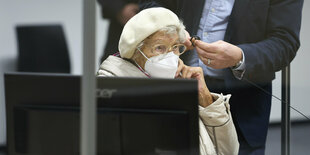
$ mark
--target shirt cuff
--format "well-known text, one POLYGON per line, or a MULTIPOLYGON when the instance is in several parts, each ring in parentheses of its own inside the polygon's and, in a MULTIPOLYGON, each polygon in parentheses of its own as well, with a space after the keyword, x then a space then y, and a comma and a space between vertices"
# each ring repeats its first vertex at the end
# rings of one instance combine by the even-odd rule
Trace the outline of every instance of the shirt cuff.
POLYGON ((243 50, 242 51, 242 56, 243 54, 242 58, 242 62, 241 65, 236 68, 232 69, 233 74, 236 78, 240 80, 242 79, 246 69, 245 69, 246 67, 245 62, 245 58, 243 50))
POLYGON ((199 115, 203 122, 206 126, 215 127, 221 126, 226 124, 230 119, 229 112, 230 114, 230 108, 228 103, 231 96, 232 95, 226 95, 220 94, 212 93, 211 92, 212 96, 216 96, 217 100, 216 100, 210 105, 204 108, 200 106, 199 107, 199 115))
POLYGON ((245 58, 243 50, 241 50, 242 52, 242 62, 241 60, 242 63, 236 68, 232 70, 245 70, 245 60, 244 62, 245 58))

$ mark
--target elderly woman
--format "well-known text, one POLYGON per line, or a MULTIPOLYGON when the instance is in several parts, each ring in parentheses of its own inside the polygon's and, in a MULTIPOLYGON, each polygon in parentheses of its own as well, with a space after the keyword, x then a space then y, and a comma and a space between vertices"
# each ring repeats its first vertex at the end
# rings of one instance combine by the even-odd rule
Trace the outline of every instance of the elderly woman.
POLYGON ((184 78, 189 79, 193 78, 198 80, 199 102, 199 106, 200 154, 204 154, 224 154, 231 155, 238 154, 239 145, 234 125, 232 121, 228 103, 230 95, 225 96, 221 94, 210 93, 205 82, 202 69, 199 67, 191 67, 184 65, 179 56, 187 50, 185 44, 189 43, 184 26, 175 14, 169 10, 164 8, 150 8, 142 11, 129 20, 125 26, 121 35, 119 43, 119 53, 109 57, 100 65, 100 69, 97 73, 98 76, 139 77, 150 78, 152 77, 167 78, 184 78))

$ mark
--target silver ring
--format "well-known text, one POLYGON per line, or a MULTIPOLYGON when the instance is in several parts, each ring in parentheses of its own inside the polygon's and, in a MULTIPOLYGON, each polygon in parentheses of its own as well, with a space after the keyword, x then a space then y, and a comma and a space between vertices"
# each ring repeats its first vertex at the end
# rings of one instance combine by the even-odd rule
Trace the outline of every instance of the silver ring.
POLYGON ((210 65, 211 64, 211 60, 209 59, 207 59, 207 65, 210 65))

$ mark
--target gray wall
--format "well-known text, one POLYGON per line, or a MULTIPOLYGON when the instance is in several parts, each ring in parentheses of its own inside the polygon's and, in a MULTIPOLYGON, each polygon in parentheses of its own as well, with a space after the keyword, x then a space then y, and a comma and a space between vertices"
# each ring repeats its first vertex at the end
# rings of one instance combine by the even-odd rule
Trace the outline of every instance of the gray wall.
MULTIPOLYGON (((82 57, 82 0, 56 0, 52 1, 46 0, 29 0, 25 1, 19 0, 0 0, 0 22, 1 20, 0 29, 0 145, 5 143, 5 123, 3 73, 9 71, 15 70, 15 66, 17 53, 17 45, 15 36, 14 27, 19 24, 38 24, 59 23, 63 24, 70 52, 71 65, 72 73, 78 75, 82 73, 82 57)), ((305 1, 303 13, 303 20, 301 34, 301 43, 302 45, 295 59, 291 65, 291 96, 292 106, 293 106, 305 113, 310 117, 310 104, 307 103, 308 92, 310 92, 310 84, 307 79, 310 79, 310 60, 309 62, 310 54, 308 51, 310 50, 309 38, 310 34, 309 26, 310 28, 310 1, 305 1)), ((106 29, 108 25, 107 21, 101 19, 98 5, 97 8, 97 35, 97 44, 96 50, 98 61, 106 38, 106 29)), ((273 99, 271 118, 272 123, 280 121, 281 115, 281 102, 277 100, 273 99)), ((273 83, 273 94, 279 97, 281 96, 281 74, 277 72, 277 78, 273 83)), ((300 115, 293 111, 292 112, 292 120, 303 119, 300 115)))

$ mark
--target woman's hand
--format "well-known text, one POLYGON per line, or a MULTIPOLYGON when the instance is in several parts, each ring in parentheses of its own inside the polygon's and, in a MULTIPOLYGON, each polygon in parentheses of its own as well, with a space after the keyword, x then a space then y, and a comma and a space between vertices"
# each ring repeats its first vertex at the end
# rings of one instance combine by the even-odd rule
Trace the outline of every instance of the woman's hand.
POLYGON ((181 76, 181 71, 185 65, 184 64, 182 60, 180 59, 179 58, 178 64, 178 68, 175 75, 175 78, 177 78, 181 76))
POLYGON ((210 93, 206 85, 202 68, 200 67, 192 67, 184 65, 183 61, 179 59, 179 66, 176 75, 176 77, 188 79, 197 79, 198 81, 198 82, 199 102, 200 106, 205 107, 213 103, 212 95, 210 93))

